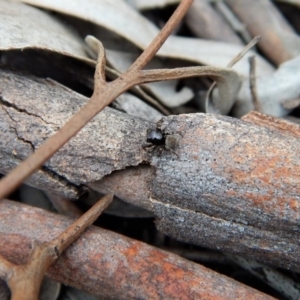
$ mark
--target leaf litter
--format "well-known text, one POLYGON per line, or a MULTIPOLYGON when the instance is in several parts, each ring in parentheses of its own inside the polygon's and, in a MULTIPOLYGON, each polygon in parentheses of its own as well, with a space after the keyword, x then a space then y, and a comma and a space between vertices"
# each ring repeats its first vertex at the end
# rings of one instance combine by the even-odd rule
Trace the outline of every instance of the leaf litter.
MULTIPOLYGON (((172 36, 158 54, 163 58, 191 61, 195 63, 223 67, 208 70, 208 72, 219 72, 218 78, 221 78, 218 85, 219 91, 223 97, 219 103, 214 105, 214 113, 229 114, 240 117, 253 109, 252 97, 249 90, 249 65, 247 57, 240 61, 236 68, 243 81, 240 89, 240 78, 224 68, 234 55, 240 51, 243 47, 231 44, 220 43, 199 39, 178 37, 172 36), (233 91, 229 92, 233 86, 233 91), (230 80, 230 76, 234 77, 230 80)), ((62 3, 50 1, 24 1, 63 14, 69 14, 81 19, 88 20, 98 26, 102 26, 118 34, 143 50, 158 30, 145 18, 133 10, 123 1, 110 2, 106 1, 91 2, 90 7, 76 2, 68 4, 67 10, 62 3), (107 12, 106 16, 94 13, 102 10, 107 12), (136 24, 140 24, 139 28, 136 24)), ((257 95, 261 105, 262 112, 276 116, 286 116, 299 102, 299 82, 298 78, 299 58, 296 50, 294 59, 286 60, 276 69, 267 62, 271 58, 266 54, 265 58, 252 51, 245 56, 255 55, 257 59, 257 71, 256 75, 257 95)), ((37 28, 34 21, 31 26, 30 21, 21 21, 26 25, 22 34, 15 21, 7 31, 13 32, 7 42, 1 43, 0 48, 4 51, 12 53, 16 50, 29 48, 47 52, 54 52, 81 61, 90 66, 94 67, 95 61, 89 58, 87 46, 78 35, 50 15, 48 24, 42 24, 37 31, 41 31, 44 26, 48 35, 46 39, 42 36, 36 39, 33 31, 37 28), (49 36, 49 27, 53 28, 51 40, 49 36), (53 45, 52 40, 60 41, 53 45)), ((152 95, 168 107, 183 105, 192 98, 190 87, 183 86, 183 89, 176 93, 177 82, 165 84, 161 89, 149 88, 152 95)), ((126 66, 122 69, 118 64, 117 59, 136 55, 126 52, 118 52, 110 50, 106 53, 112 66, 119 71, 124 71, 126 66)), ((132 98, 133 102, 140 99, 131 96, 122 100, 123 104, 115 105, 120 109, 129 113, 133 109, 124 107, 127 100, 132 98)), ((128 1, 137 9, 150 9, 143 1, 128 1)), ((175 1, 153 1, 152 5, 165 6, 175 1)), ((293 39, 295 46, 299 41, 299 36, 286 34, 289 40, 293 39)), ((157 59, 157 64, 165 66, 165 60, 157 59)), ((2 55, 1 62, 5 64, 8 56, 2 55)), ((28 13, 31 18, 34 8, 28 7, 24 10, 33 9, 28 13)), ((149 113, 149 108, 145 108, 144 119, 149 113)), ((152 121, 161 114, 155 111, 152 121)), ((284 1, 292 3, 298 5, 298 1, 284 1)), ((91 81, 85 83, 88 87, 92 86, 91 81)), ((8 9, 1 8, 5 15, 8 9)), ((130 66, 131 57, 126 65, 130 66)), ((283 47, 290 47, 290 42, 283 47)), ((137 116, 139 112, 131 112, 137 116)), ((3 32, 2 36, 9 36, 3 32)), ((44 15, 41 19, 47 19, 44 15)))

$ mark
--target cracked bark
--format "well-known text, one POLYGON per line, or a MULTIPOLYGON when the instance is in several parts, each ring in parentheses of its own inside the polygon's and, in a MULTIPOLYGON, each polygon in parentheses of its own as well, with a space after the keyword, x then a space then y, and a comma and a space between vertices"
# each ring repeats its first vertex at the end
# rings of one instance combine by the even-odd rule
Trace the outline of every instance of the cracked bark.
MULTIPOLYGON (((50 174, 39 173, 43 183, 31 179, 28 183, 45 190, 62 194, 70 198, 77 197, 76 187, 99 179, 115 170, 121 169, 139 164, 146 160, 147 154, 142 147, 147 128, 156 126, 154 124, 138 118, 132 117, 109 108, 107 108, 99 115, 74 138, 45 164, 45 168, 54 175, 55 181, 66 188, 57 190, 56 183, 45 184, 50 174)), ((1 70, 0 82, 1 124, 2 139, 0 151, 2 156, 0 168, 1 173, 6 173, 32 152, 30 145, 36 148, 59 128, 86 102, 86 98, 54 82, 17 74, 7 70, 1 70)))
MULTIPOLYGON (((124 200, 153 211, 157 217, 157 226, 161 231, 180 240, 236 253, 281 267, 299 271, 300 252, 299 239, 299 211, 300 161, 297 154, 300 146, 299 138, 277 128, 263 127, 232 118, 205 114, 195 114, 165 117, 156 124, 106 108, 45 165, 48 169, 78 186, 84 184, 104 193, 113 193, 124 200), (160 128, 166 136, 166 145, 144 149, 143 145, 146 141, 147 128, 160 128)), ((17 139, 11 126, 15 126, 20 137, 31 142, 36 147, 66 121, 87 99, 55 83, 17 74, 3 70, 0 79, 2 104, 16 122, 12 122, 4 111, 0 124, 3 137, 0 142, 0 171, 5 172, 20 160, 27 156, 31 150, 29 146, 17 139), (35 115, 41 116, 45 124, 35 115)), ((75 195, 52 184, 52 192, 64 193, 72 197, 75 195)), ((42 189, 49 189, 41 183, 33 180, 34 184, 42 189)), ((300 126, 294 125, 295 132, 299 131, 300 126)))

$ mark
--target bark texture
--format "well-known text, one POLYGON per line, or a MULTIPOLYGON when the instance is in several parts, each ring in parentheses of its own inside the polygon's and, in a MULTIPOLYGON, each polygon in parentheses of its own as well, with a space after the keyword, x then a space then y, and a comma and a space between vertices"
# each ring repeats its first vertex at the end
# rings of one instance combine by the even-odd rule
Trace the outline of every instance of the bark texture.
MULTIPOLYGON (((298 151, 300 144, 299 135, 299 125, 287 125, 285 121, 278 122, 274 119, 263 118, 266 122, 261 126, 233 118, 207 114, 194 114, 164 117, 156 124, 107 108, 101 113, 46 164, 45 169, 60 185, 50 181, 50 186, 43 185, 48 178, 44 173, 31 179, 31 183, 42 189, 47 189, 73 197, 79 185, 87 185, 103 193, 113 193, 122 199, 152 211, 157 217, 157 226, 163 232, 177 239, 213 248, 236 253, 277 266, 299 271, 300 252, 299 241, 300 162, 298 151), (147 137, 147 130, 156 128, 162 132, 164 139, 164 144, 144 148, 147 137)), ((5 71, 0 77, 1 114, 0 171, 6 172, 36 148, 80 107, 85 98, 55 83, 5 71)), ((258 118, 250 120, 257 124, 263 122, 258 118)))
POLYGON ((157 124, 166 136, 166 145, 150 149, 152 170, 147 166, 117 171, 97 182, 90 184, 92 188, 106 193, 113 192, 121 198, 134 204, 138 204, 138 199, 142 199, 141 203, 147 203, 147 196, 152 204, 150 208, 157 217, 157 226, 163 232, 177 239, 212 248, 240 254, 276 266, 299 271, 299 187, 300 162, 297 153, 300 143, 297 133, 300 127, 296 125, 270 117, 264 118, 259 113, 247 118, 263 127, 232 118, 203 114, 186 115, 165 117, 157 124), (140 184, 146 181, 148 185, 140 184))
POLYGON ((163 232, 179 239, 227 251, 235 252, 270 263, 299 271, 299 242, 300 160, 297 151, 300 146, 300 140, 291 135, 261 127, 239 120, 226 117, 201 114, 165 117, 157 124, 168 137, 176 137, 176 146, 172 149, 177 155, 170 152, 163 157, 154 155, 151 162, 157 172, 151 186, 153 210, 158 217, 157 226, 163 232))
MULTIPOLYGON (((137 241, 103 229, 97 228, 92 226, 74 243, 67 249, 54 266, 49 269, 48 275, 57 280, 64 283, 108 299, 273 299, 273 298, 192 262, 186 260, 176 255, 160 250, 137 241)), ((49 241, 58 235, 71 224, 71 220, 63 216, 50 213, 46 211, 9 201, 4 200, 0 202, 0 218, 2 223, 0 233, 0 254, 16 263, 23 263, 26 259, 30 250, 30 246, 33 240, 40 242, 49 241)))
MULTIPOLYGON (((115 170, 122 169, 128 166, 139 165, 145 158, 145 152, 142 147, 147 129, 156 125, 141 119, 135 118, 107 107, 75 137, 64 147, 57 152, 45 165, 44 172, 33 178, 28 182, 40 188, 62 194, 70 198, 77 197, 73 187, 99 179, 115 170), (60 189, 56 188, 56 184, 64 186, 60 189), (50 173, 52 181, 47 177, 50 173)), ((1 70, 0 79, 0 127, 1 131, 0 152, 1 157, 0 172, 6 173, 36 149, 44 141, 58 130, 85 102, 86 98, 54 82, 35 78, 27 75, 23 76, 10 71, 1 70)))

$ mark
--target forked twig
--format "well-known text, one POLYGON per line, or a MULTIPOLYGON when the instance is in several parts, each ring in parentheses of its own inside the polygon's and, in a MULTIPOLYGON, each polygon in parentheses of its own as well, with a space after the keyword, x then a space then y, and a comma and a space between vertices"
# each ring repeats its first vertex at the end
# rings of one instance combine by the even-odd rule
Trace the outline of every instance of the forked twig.
POLYGON ((95 80, 94 93, 88 102, 83 106, 81 110, 72 117, 57 133, 52 136, 43 144, 29 157, 0 181, 0 200, 6 196, 22 183, 27 178, 38 169, 57 151, 106 106, 110 104, 114 99, 134 85, 143 83, 143 76, 140 76, 140 70, 151 60, 173 30, 183 17, 194 0, 183 0, 177 8, 164 27, 140 56, 127 71, 114 81, 107 83, 105 79, 105 50, 99 42, 99 52, 95 75, 95 80))
POLYGON ((29 261, 23 265, 16 265, 8 261, 0 256, 0 278, 6 281, 11 290, 12 296, 12 300, 27 300, 29 299, 33 300, 38 299, 39 289, 45 273, 46 271, 59 257, 85 230, 89 226, 95 221, 102 212, 111 202, 113 198, 112 194, 105 196, 88 211, 57 237, 51 241, 38 245, 34 245, 29 261))

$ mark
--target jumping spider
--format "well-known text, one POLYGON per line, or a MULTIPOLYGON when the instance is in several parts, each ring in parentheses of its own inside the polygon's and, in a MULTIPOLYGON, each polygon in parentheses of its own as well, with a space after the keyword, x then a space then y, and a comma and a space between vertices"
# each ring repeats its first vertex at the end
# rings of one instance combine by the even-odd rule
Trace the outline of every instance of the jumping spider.
POLYGON ((178 158, 179 156, 175 151, 178 145, 178 136, 177 134, 171 135, 164 134, 160 129, 156 128, 157 129, 148 129, 147 132, 146 141, 147 143, 143 145, 144 150, 145 149, 147 148, 156 149, 158 146, 160 150, 165 149, 171 152, 177 156, 178 158))

